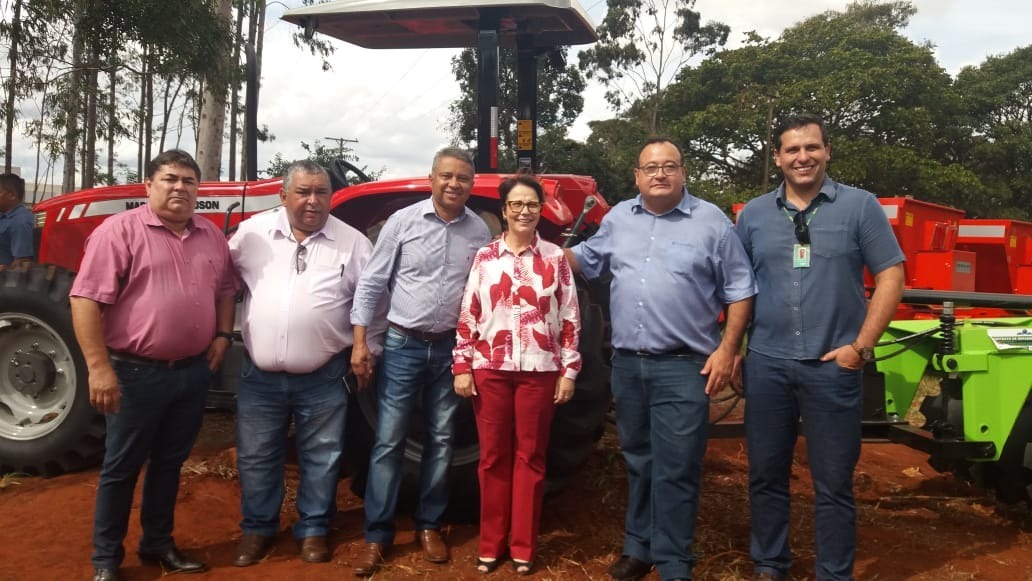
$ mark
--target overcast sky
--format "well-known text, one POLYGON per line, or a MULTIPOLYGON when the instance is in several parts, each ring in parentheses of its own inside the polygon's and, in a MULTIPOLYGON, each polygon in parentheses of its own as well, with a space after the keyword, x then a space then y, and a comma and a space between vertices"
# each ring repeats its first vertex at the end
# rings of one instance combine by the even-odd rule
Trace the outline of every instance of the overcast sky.
MULTIPOLYGON (((277 137, 273 142, 259 144, 259 169, 263 169, 278 151, 288 158, 303 157, 299 141, 333 143, 325 137, 357 139, 358 143, 348 144, 371 169, 387 168, 386 176, 427 175, 433 152, 449 142, 448 105, 459 95, 449 63, 456 49, 366 50, 331 38, 337 52, 329 58, 334 70, 322 73, 319 59, 295 48, 290 41, 291 24, 279 19, 285 8, 278 1, 268 7, 259 120, 277 137)), ((1032 3, 1025 0, 914 0, 918 12, 904 32, 912 41, 932 43, 939 63, 953 76, 964 66, 980 64, 986 56, 1003 54, 1032 43, 1032 3)), ((756 0, 697 0, 696 7, 704 21, 719 20, 732 28, 728 48, 739 46, 746 31, 754 30, 764 37, 777 38, 784 28, 825 10, 842 10, 850 3, 845 0, 797 0, 791 3, 756 0)), ((569 133, 576 140, 587 136, 587 121, 611 117, 599 87, 591 86, 586 93, 585 110, 569 133)), ((30 180, 35 165, 32 147, 16 146, 15 164, 23 168, 22 174, 30 180)), ((597 25, 604 15, 606 0, 579 0, 597 25)), ((119 159, 135 166, 135 144, 127 143, 118 148, 119 159)), ((298 6, 301 0, 288 0, 282 4, 298 6)), ((191 150, 193 144, 183 142, 184 149, 191 150)), ((569 61, 576 64, 575 48, 569 61)))

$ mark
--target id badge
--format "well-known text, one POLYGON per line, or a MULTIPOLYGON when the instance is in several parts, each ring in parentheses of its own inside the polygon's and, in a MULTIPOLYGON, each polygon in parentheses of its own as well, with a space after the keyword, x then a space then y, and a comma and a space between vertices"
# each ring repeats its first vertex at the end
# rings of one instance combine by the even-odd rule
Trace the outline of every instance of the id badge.
POLYGON ((810 268, 810 245, 796 243, 793 247, 793 268, 810 268))

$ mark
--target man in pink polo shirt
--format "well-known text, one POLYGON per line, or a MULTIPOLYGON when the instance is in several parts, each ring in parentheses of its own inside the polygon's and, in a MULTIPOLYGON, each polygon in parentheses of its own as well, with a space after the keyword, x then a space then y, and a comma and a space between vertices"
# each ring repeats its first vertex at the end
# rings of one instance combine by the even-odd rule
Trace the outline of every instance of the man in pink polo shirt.
POLYGON ((193 218, 200 176, 199 167, 190 155, 177 149, 158 154, 147 166, 147 204, 110 217, 87 239, 84 258, 70 293, 74 330, 88 367, 90 403, 106 416, 105 456, 97 490, 93 538, 94 581, 117 581, 136 483, 143 464, 148 463, 140 509, 142 535, 137 550, 141 561, 160 564, 166 572, 203 572, 207 566, 178 552, 172 537, 180 470, 192 447, 201 425, 207 388, 232 339, 237 284, 224 235, 210 221, 193 218))

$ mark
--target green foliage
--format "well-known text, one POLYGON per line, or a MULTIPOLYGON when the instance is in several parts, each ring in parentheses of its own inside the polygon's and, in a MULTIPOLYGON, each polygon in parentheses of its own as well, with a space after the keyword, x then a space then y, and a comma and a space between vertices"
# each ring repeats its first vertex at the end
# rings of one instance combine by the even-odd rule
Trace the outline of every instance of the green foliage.
MULTIPOLYGON (((557 169, 556 161, 563 158, 562 153, 549 151, 550 144, 560 142, 565 136, 565 128, 571 126, 583 108, 583 93, 587 83, 574 66, 553 66, 549 59, 537 58, 537 130, 538 134, 537 153, 540 160, 551 160, 550 167, 557 169), (553 137, 543 139, 548 133, 553 137)), ((467 49, 452 59, 452 69, 460 88, 460 97, 450 105, 453 141, 468 148, 477 138, 476 91, 477 64, 475 50, 467 49)), ((499 166, 515 168, 517 106, 517 55, 514 49, 500 49, 499 65, 499 166)), ((558 50, 564 62, 568 48, 562 46, 558 50)))
MULTIPOLYGON (((311 144, 301 141, 301 148, 308 154, 305 158, 293 159, 286 159, 279 151, 274 155, 268 167, 263 172, 267 178, 283 176, 289 166, 294 162, 307 159, 315 162, 325 168, 330 168, 334 161, 341 159, 352 163, 373 180, 379 179, 385 172, 387 168, 381 168, 377 170, 371 170, 366 166, 360 166, 358 157, 351 148, 344 146, 330 148, 318 140, 311 144)), ((349 174, 348 178, 350 185, 361 182, 356 176, 349 174)))
POLYGON ((702 24, 700 13, 694 10, 695 0, 608 0, 606 16, 597 29, 600 41, 581 53, 579 66, 589 79, 596 78, 607 88, 606 99, 618 112, 640 100, 647 111, 649 132, 655 134, 662 128, 660 113, 667 87, 679 72, 694 57, 711 55, 726 43, 730 28, 722 23, 702 24))
POLYGON ((671 119, 670 131, 684 147, 689 173, 694 182, 710 184, 720 198, 744 201, 776 183, 775 167, 769 160, 772 152, 771 127, 780 117, 809 111, 825 116, 832 144, 831 174, 838 180, 884 195, 914 195, 922 199, 964 207, 984 191, 975 174, 948 154, 962 135, 957 132, 960 99, 948 75, 935 60, 930 46, 914 44, 898 32, 915 12, 910 2, 857 2, 842 12, 827 12, 808 19, 788 29, 774 42, 755 37, 744 47, 719 53, 694 68, 685 69, 670 90, 664 116, 671 119))
POLYGON ((1028 220, 1032 219, 1032 45, 1016 49, 1007 55, 990 57, 978 67, 967 67, 959 73, 956 83, 956 90, 962 97, 964 111, 974 132, 968 148, 961 152, 962 158, 985 186, 985 195, 971 203, 967 208, 974 215, 1007 217, 1028 220))

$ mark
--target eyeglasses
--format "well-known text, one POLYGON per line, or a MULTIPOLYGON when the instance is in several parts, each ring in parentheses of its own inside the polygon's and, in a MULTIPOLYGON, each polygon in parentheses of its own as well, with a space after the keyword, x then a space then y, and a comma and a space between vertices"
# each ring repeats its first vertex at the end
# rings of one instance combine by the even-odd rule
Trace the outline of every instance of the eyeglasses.
POLYGON ((799 243, 805 245, 810 244, 810 233, 805 212, 800 211, 793 216, 794 230, 795 237, 799 243))
POLYGON ((661 170, 664 175, 669 176, 674 175, 682 166, 681 164, 668 163, 661 165, 648 165, 637 168, 647 176, 650 177, 656 176, 661 170))
POLYGON ((541 203, 533 201, 529 202, 519 201, 507 201, 506 205, 511 212, 520 213, 525 209, 533 214, 539 213, 542 207, 541 203))
POLYGON ((307 264, 306 263, 305 258, 307 254, 307 247, 300 244, 298 244, 294 256, 294 266, 298 274, 303 273, 306 269, 307 264))

